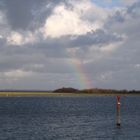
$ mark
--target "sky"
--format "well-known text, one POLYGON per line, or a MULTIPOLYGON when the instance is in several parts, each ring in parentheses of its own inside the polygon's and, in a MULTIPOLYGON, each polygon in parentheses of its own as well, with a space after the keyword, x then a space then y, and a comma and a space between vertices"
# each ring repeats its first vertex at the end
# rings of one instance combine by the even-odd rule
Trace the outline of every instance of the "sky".
POLYGON ((63 87, 71 87, 80 89, 89 88, 129 89, 130 90, 134 89, 139 90, 140 88, 140 14, 140 0, 0 0, 0 89, 22 89, 45 90, 52 90, 63 87))

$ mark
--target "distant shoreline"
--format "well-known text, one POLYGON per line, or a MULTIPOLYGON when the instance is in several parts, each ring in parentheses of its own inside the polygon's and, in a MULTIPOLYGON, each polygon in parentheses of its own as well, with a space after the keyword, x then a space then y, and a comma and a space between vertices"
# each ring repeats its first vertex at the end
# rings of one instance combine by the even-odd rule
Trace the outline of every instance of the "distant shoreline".
POLYGON ((133 93, 129 94, 131 93, 117 93, 119 94, 115 93, 61 93, 45 92, 17 92, 9 91, 7 92, 0 92, 0 97, 75 97, 86 96, 84 97, 89 96, 118 96, 116 95, 123 96, 139 96, 140 94, 133 93))

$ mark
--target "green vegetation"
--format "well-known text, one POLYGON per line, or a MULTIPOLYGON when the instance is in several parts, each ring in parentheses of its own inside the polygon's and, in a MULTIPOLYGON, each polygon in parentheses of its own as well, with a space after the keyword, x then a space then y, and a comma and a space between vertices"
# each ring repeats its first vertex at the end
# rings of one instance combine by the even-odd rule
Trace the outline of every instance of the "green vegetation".
POLYGON ((121 90, 105 89, 100 89, 96 88, 90 89, 86 89, 80 90, 72 88, 59 88, 61 89, 57 89, 53 91, 27 91, 23 90, 17 91, 19 90, 11 91, 9 90, 5 91, 7 90, 0 91, 0 96, 3 97, 3 96, 6 97, 8 96, 12 97, 16 96, 17 97, 26 96, 24 97, 38 96, 36 97, 45 96, 52 96, 50 97, 55 96, 95 96, 93 95, 98 96, 104 96, 108 95, 110 96, 123 95, 121 96, 130 95, 140 95, 140 91, 132 90, 133 91, 121 90))
MULTIPOLYGON (((75 96, 73 97, 86 96, 92 96, 97 95, 97 94, 93 94, 83 93, 65 93, 67 92, 63 93, 65 92, 61 93, 58 93, 54 92, 56 93, 48 92, 18 92, 20 91, 16 92, 18 91, 14 92, 8 92, 10 91, 6 92, 7 91, 3 92, 0 92, 0 97, 46 97, 44 96, 51 97, 71 97, 75 96)), ((102 95, 100 94, 98 94, 98 95, 102 95)))
POLYGON ((52 92, 57 93, 79 93, 83 94, 81 93, 92 94, 140 94, 140 91, 133 90, 131 91, 125 90, 121 90, 107 89, 97 89, 99 88, 86 89, 80 90, 72 88, 63 88, 65 87, 58 89, 52 92))

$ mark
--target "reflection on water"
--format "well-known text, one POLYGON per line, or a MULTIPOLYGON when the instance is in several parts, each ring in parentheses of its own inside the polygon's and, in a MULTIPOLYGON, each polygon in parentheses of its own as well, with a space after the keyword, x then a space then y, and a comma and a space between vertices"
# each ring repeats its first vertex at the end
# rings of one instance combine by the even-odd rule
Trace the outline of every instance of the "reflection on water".
POLYGON ((106 97, 44 97, 33 97, 14 97, 0 98, 0 139, 4 140, 8 139, 21 140, 56 140, 140 140, 140 123, 139 119, 140 113, 140 97, 122 97, 121 102, 121 126, 119 129, 116 125, 116 109, 116 97, 106 97))
POLYGON ((120 125, 119 128, 117 125, 114 129, 113 136, 113 140, 118 140, 122 139, 123 135, 124 137, 123 131, 123 127, 122 129, 120 125))

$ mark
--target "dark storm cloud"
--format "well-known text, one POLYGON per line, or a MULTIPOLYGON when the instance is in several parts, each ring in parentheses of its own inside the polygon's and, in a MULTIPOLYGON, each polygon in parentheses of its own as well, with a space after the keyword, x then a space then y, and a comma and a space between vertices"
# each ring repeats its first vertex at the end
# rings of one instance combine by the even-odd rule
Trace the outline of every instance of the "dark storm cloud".
POLYGON ((36 25, 40 23, 45 21, 44 20, 51 14, 51 12, 56 5, 61 1, 59 0, 55 0, 51 1, 47 0, 1 0, 3 3, 3 5, 7 12, 7 18, 11 26, 14 30, 19 29, 28 29, 33 28, 31 24, 34 24, 34 26, 38 26, 36 25))

